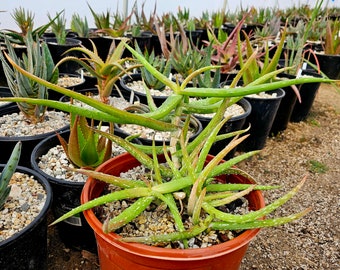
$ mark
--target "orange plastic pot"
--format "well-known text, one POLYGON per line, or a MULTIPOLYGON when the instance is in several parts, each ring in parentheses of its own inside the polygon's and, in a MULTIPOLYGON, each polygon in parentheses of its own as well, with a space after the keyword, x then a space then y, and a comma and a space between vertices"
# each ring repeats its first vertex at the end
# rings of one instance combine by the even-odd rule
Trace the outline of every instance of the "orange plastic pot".
MULTIPOLYGON (((102 224, 97 218, 92 210, 88 210, 84 212, 86 220, 93 229, 96 237, 100 267, 101 270, 124 269, 128 270, 165 269, 195 269, 200 270, 211 269, 226 269, 230 270, 239 269, 242 259, 246 252, 249 243, 258 233, 260 229, 247 230, 230 241, 220 244, 205 248, 197 249, 170 249, 134 243, 127 243, 119 241, 120 236, 114 233, 106 234, 102 232, 102 224)), ((126 171, 141 164, 134 157, 126 153, 109 160, 97 168, 98 171, 107 173, 118 176, 122 171, 126 171)), ((101 195, 106 184, 93 178, 89 178, 84 187, 81 197, 81 202, 84 203, 101 195)), ((263 196, 260 191, 252 191, 247 198, 249 202, 249 207, 253 210, 261 208, 265 205, 263 196)), ((243 176, 230 175, 228 176, 222 176, 220 180, 237 183, 251 183, 251 181, 243 176)))

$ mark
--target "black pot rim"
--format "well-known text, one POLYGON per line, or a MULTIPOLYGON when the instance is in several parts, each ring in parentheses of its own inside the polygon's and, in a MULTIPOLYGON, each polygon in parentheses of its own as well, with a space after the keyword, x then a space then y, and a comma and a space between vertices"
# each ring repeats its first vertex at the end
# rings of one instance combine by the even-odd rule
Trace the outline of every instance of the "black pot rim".
MULTIPOLYGON (((44 205, 40 212, 35 218, 32 222, 19 232, 13 235, 9 238, 3 241, 0 241, 0 250, 4 248, 16 240, 20 241, 19 239, 25 234, 28 232, 32 231, 33 229, 37 227, 44 218, 50 207, 52 202, 52 189, 49 183, 46 178, 37 172, 33 170, 26 167, 21 166, 17 166, 16 171, 30 175, 33 175, 36 180, 41 184, 42 184, 46 192, 46 200, 44 205)), ((0 164, 0 168, 4 168, 5 164, 0 164)))
MULTIPOLYGON (((148 96, 144 93, 139 91, 136 91, 130 88, 126 85, 127 80, 135 80, 140 81, 142 80, 142 76, 141 73, 132 73, 134 74, 124 75, 120 80, 120 85, 126 90, 130 92, 130 91, 136 93, 136 94, 146 98, 148 96)), ((169 95, 161 95, 159 96, 151 96, 156 100, 164 100, 169 97, 167 96, 169 95)))
POLYGON ((56 46, 54 45, 67 47, 77 45, 75 46, 80 46, 82 44, 81 40, 74 38, 66 38, 66 42, 65 44, 61 44, 57 43, 57 38, 52 38, 48 37, 50 38, 45 38, 45 42, 49 45, 56 46))
POLYGON ((270 93, 275 93, 275 91, 278 95, 276 97, 266 98, 260 98, 248 96, 245 96, 246 99, 257 100, 264 100, 262 99, 274 100, 283 98, 285 96, 285 92, 282 88, 278 88, 278 89, 271 90, 269 91, 265 91, 265 93, 272 94, 270 93))
MULTIPOLYGON (((9 142, 24 141, 39 140, 43 138, 47 137, 53 134, 55 134, 55 132, 61 132, 64 130, 69 128, 69 124, 65 125, 65 126, 55 130, 48 132, 40 134, 28 136, 0 136, 0 141, 9 142)), ((20 112, 20 110, 17 105, 16 103, 11 105, 7 107, 2 107, 3 110, 10 110, 6 113, 16 113, 20 112)))
POLYGON ((59 73, 59 78, 62 78, 66 76, 74 78, 78 78, 82 79, 82 81, 78 83, 65 87, 66 88, 72 88, 78 86, 79 86, 85 83, 85 76, 81 77, 81 74, 75 73, 59 73))
MULTIPOLYGON (((190 141, 197 137, 202 130, 203 128, 201 121, 196 117, 192 115, 191 119, 197 124, 197 131, 191 136, 190 137, 190 141)), ((123 129, 119 126, 120 125, 115 124, 115 130, 119 132, 117 133, 121 133, 121 135, 128 136, 130 135, 123 129)), ((136 138, 139 140, 143 143, 143 141, 146 142, 152 143, 152 139, 146 138, 136 138)), ((156 142, 161 143, 164 141, 162 140, 155 140, 156 142)))
MULTIPOLYGON (((85 89, 77 90, 77 92, 82 93, 89 93, 98 94, 98 88, 94 87, 95 88, 89 88, 85 89)), ((68 101, 69 97, 70 96, 63 95, 59 100, 59 101, 66 102, 68 101)), ((117 93, 113 91, 111 94, 112 97, 119 97, 121 96, 117 93)), ((138 102, 140 101, 138 96, 134 95, 133 96, 134 102, 138 102)), ((131 96, 128 96, 124 94, 126 93, 122 93, 123 97, 127 100, 129 98, 131 98, 131 96)))
MULTIPOLYGON (((243 98, 236 103, 237 104, 239 104, 243 108, 245 112, 242 114, 235 116, 234 116, 228 120, 228 122, 232 122, 237 121, 241 119, 246 118, 251 112, 251 105, 249 101, 244 98, 243 98)), ((199 119, 201 118, 208 121, 212 119, 211 117, 205 117, 202 115, 196 115, 195 113, 195 117, 199 119)))

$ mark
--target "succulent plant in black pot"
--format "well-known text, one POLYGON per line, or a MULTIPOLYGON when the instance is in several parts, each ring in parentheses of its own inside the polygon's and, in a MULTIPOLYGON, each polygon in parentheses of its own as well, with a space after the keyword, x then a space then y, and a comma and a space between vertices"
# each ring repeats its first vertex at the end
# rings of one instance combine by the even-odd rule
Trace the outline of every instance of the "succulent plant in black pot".
MULTIPOLYGON (((22 141, 23 146, 20 165, 31 166, 27 157, 37 142, 53 133, 57 130, 68 128, 68 115, 60 111, 48 110, 46 106, 34 105, 23 102, 17 102, 17 106, 13 106, 1 111, 3 119, 1 123, 1 129, 4 132, 0 135, 3 145, 3 149, 4 153, 10 153, 17 141, 22 141)), ((9 39, 5 38, 6 50, 0 50, 0 57, 10 91, 14 97, 26 97, 44 99, 48 99, 48 94, 50 90, 48 88, 37 83, 17 72, 6 59, 7 55, 18 65, 35 75, 54 84, 57 83, 59 73, 54 64, 49 49, 44 41, 40 42, 37 36, 33 36, 30 31, 24 39, 28 51, 19 57, 10 43, 9 39)), ((2 155, 2 162, 6 161, 6 155, 2 155)))
POLYGON ((1 225, 0 250, 1 254, 0 261, 0 267, 3 269, 27 269, 31 268, 38 269, 47 269, 47 215, 51 204, 52 198, 51 188, 47 180, 37 173, 30 169, 18 165, 22 147, 20 140, 14 147, 10 157, 6 163, 0 165, 1 170, 0 177, 0 219, 1 225))
MULTIPOLYGON (((138 72, 131 74, 127 74, 122 77, 120 81, 120 85, 122 89, 131 94, 132 93, 140 98, 141 103, 146 104, 154 103, 158 106, 161 105, 172 92, 164 83, 160 81, 149 72, 145 67, 142 66, 138 68, 138 72)), ((135 45, 136 50, 146 58, 149 63, 161 73, 168 78, 171 74, 171 63, 167 59, 160 55, 155 55, 154 50, 150 53, 147 51, 142 52, 137 43, 135 45)))

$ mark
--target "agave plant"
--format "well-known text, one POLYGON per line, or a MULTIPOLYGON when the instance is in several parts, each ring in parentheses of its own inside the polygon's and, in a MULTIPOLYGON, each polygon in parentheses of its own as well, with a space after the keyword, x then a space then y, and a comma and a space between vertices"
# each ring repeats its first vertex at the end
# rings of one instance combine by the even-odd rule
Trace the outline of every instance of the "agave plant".
POLYGON ((11 190, 11 185, 10 187, 9 183, 15 171, 19 161, 21 153, 21 149, 22 145, 20 141, 16 143, 16 144, 6 165, 0 175, 0 210, 2 209, 6 201, 11 190))
MULTIPOLYGON (((84 210, 112 201, 128 199, 135 199, 132 204, 120 214, 104 224, 103 231, 114 231, 128 223, 135 218, 152 203, 166 205, 170 211, 174 220, 177 231, 169 235, 157 235, 149 237, 122 239, 122 241, 149 242, 180 240, 187 246, 187 239, 194 237, 203 231, 212 229, 221 230, 232 230, 276 226, 299 218, 308 212, 308 209, 299 213, 288 216, 265 220, 261 219, 279 207, 292 197, 303 185, 303 180, 298 186, 288 193, 264 208, 244 215, 227 214, 218 209, 220 205, 251 192, 252 189, 271 189, 275 187, 268 186, 234 186, 230 184, 221 185, 211 181, 220 174, 248 174, 234 167, 237 163, 259 152, 254 151, 237 156, 223 163, 220 163, 224 156, 248 136, 237 137, 205 165, 211 145, 224 135, 218 135, 218 131, 227 119, 222 120, 225 110, 229 105, 245 95, 258 93, 292 85, 315 81, 322 82, 331 82, 331 80, 322 78, 300 78, 269 82, 260 78, 246 86, 236 87, 237 80, 233 81, 230 88, 209 88, 188 87, 190 80, 207 70, 216 69, 216 66, 206 66, 194 71, 180 83, 173 81, 159 72, 140 54, 127 44, 125 45, 141 64, 159 80, 172 89, 174 94, 158 107, 153 108, 149 113, 137 114, 119 110, 91 98, 47 82, 31 74, 18 66, 12 60, 8 59, 21 73, 38 82, 57 91, 87 104, 93 108, 72 106, 58 101, 40 100, 25 98, 1 98, 0 100, 24 101, 36 104, 46 105, 76 114, 103 121, 109 121, 119 123, 135 123, 158 130, 171 131, 172 135, 169 146, 141 146, 130 143, 120 137, 95 129, 100 134, 120 145, 151 171, 153 177, 149 180, 130 180, 82 169, 77 171, 118 186, 119 189, 80 206, 72 210, 53 223, 54 224, 84 210), (212 109, 217 112, 205 129, 191 142, 187 141, 189 117, 193 113, 204 113, 212 109), (183 223, 182 214, 182 209, 190 216, 193 222, 191 228, 186 229, 183 223), (168 167, 157 158, 159 154, 164 154, 168 167), (177 195, 182 195, 182 207, 176 203, 178 199, 177 195), (226 191, 236 189, 240 192, 231 195, 226 191), (186 120, 182 121, 183 114, 187 115, 186 120), (189 97, 205 98, 200 100, 193 99, 189 97), (204 222, 199 222, 202 213, 204 222)), ((252 61, 248 62, 240 70, 241 76, 249 67, 252 61)), ((240 131, 236 133, 240 135, 245 131, 240 131)), ((274 71, 275 75, 282 71, 274 71)))
MULTIPOLYGON (((33 37, 31 32, 29 32, 24 39, 25 44, 27 49, 27 53, 22 55, 22 58, 18 57, 10 43, 9 39, 5 38, 5 42, 8 52, 9 57, 18 65, 36 76, 53 83, 57 83, 59 75, 58 71, 55 67, 52 57, 46 43, 44 42, 40 42, 38 36, 33 37)), ((0 57, 8 85, 14 97, 26 97, 44 99, 48 99, 48 88, 24 76, 19 72, 11 67, 11 66, 6 60, 7 53, 0 50, 0 57)), ((35 123, 43 121, 46 108, 45 106, 34 105, 23 102, 18 103, 19 108, 26 117, 28 121, 35 123)))

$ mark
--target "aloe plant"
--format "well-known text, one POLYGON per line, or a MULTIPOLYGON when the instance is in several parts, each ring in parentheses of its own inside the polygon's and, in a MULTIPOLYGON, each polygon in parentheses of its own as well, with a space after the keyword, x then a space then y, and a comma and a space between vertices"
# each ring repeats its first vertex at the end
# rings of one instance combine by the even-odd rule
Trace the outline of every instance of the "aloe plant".
POLYGON ((95 12, 89 4, 88 5, 88 6, 90 10, 94 20, 95 25, 97 28, 98 29, 108 29, 110 26, 110 10, 106 10, 106 12, 100 13, 95 12))
POLYGON ((170 41, 169 43, 165 35, 164 28, 162 24, 155 24, 156 28, 157 34, 159 38, 163 55, 170 63, 172 68, 173 69, 184 78, 188 77, 191 74, 197 69, 203 66, 205 55, 204 51, 192 44, 189 39, 186 35, 182 25, 176 20, 175 20, 177 27, 179 30, 179 36, 175 35, 172 25, 170 27, 170 41))
POLYGON ((0 210, 2 209, 9 195, 11 190, 11 185, 10 187, 9 183, 15 171, 18 164, 20 158, 21 152, 22 143, 20 141, 16 143, 16 144, 6 165, 5 166, 0 175, 0 210))
POLYGON ((123 37, 125 32, 129 29, 130 26, 129 23, 131 16, 132 18, 133 12, 125 18, 123 15, 119 14, 118 9, 117 10, 112 16, 109 10, 108 10, 104 13, 97 13, 93 10, 89 4, 88 3, 88 7, 89 7, 94 19, 96 27, 98 28, 97 33, 101 33, 112 37, 123 37), (113 19, 111 23, 111 15, 113 19))
POLYGON ((28 32, 33 31, 34 19, 35 16, 34 15, 32 12, 21 7, 14 9, 12 16, 12 17, 15 21, 18 27, 20 28, 22 35, 26 36, 28 32))
MULTIPOLYGON (((147 50, 146 50, 144 54, 145 59, 155 68, 166 77, 169 77, 171 72, 171 65, 170 61, 168 61, 162 56, 160 55, 156 56, 153 50, 150 55, 147 50)), ((161 90, 165 89, 165 84, 160 81, 149 72, 149 70, 142 66, 140 68, 141 76, 148 89, 161 90)), ((136 41, 135 45, 136 51, 137 51, 141 54, 143 54, 136 41)))
MULTIPOLYGON (((112 92, 112 90, 115 86, 117 81, 125 74, 139 66, 137 65, 131 65, 126 68, 125 63, 133 59, 127 58, 122 58, 123 53, 125 49, 125 45, 129 40, 124 38, 120 40, 120 41, 117 47, 114 40, 111 46, 110 51, 106 59, 104 60, 98 55, 98 51, 94 43, 90 40, 94 49, 92 50, 82 47, 77 47, 69 49, 66 53, 73 51, 77 51, 83 53, 84 57, 80 58, 73 56, 67 56, 60 60, 56 65, 58 66, 63 63, 67 61, 73 61, 78 63, 84 68, 93 76, 97 78, 97 86, 100 98, 102 102, 107 103, 108 99, 112 92)), ((120 90, 116 87, 117 91, 120 90)))
MULTIPOLYGON (((94 124, 92 119, 90 127, 87 120, 87 119, 78 115, 73 117, 71 113, 71 122, 70 126, 71 126, 69 138, 68 143, 61 135, 57 134, 59 140, 67 156, 71 163, 78 167, 85 167, 94 169, 102 163, 110 158, 112 154, 112 142, 99 134, 94 132, 94 124)), ((109 132, 112 133, 114 128, 110 124, 109 132)), ((100 123, 99 128, 102 127, 100 123)))
POLYGON ((38 28, 34 28, 34 15, 32 12, 21 7, 14 9, 12 16, 19 28, 20 28, 21 32, 19 32, 12 30, 4 30, 0 31, 0 37, 5 39, 5 37, 9 39, 11 43, 20 44, 24 44, 25 42, 24 40, 28 33, 32 33, 34 37, 36 36, 41 37, 51 25, 61 14, 62 12, 57 13, 55 17, 50 19, 49 23, 39 26, 38 28))
POLYGON ((79 37, 88 38, 90 37, 90 31, 88 23, 87 18, 85 17, 82 19, 78 13, 74 13, 72 16, 71 21, 71 30, 76 33, 77 33, 79 37))
POLYGON ((286 27, 281 35, 280 40, 276 47, 273 57, 269 57, 269 46, 268 42, 264 42, 261 47, 255 49, 248 35, 244 33, 246 48, 246 53, 242 54, 240 47, 244 44, 241 44, 240 36, 238 33, 238 50, 240 67, 242 68, 245 63, 250 63, 249 68, 244 72, 242 76, 243 82, 246 85, 253 82, 257 79, 262 78, 266 75, 271 73, 273 76, 266 79, 270 81, 276 78, 276 74, 272 72, 277 70, 279 63, 280 57, 282 53, 286 39, 286 27))
POLYGON ((135 16, 136 25, 141 26, 139 27, 145 31, 148 31, 154 34, 156 34, 156 32, 154 28, 154 25, 156 21, 156 4, 155 2, 154 8, 148 18, 146 14, 145 15, 144 7, 145 3, 146 2, 142 3, 141 9, 141 13, 139 15, 137 2, 135 2, 135 4, 133 8, 133 12, 135 16))
MULTIPOLYGON (((103 196, 78 207, 72 210, 53 223, 59 222, 77 213, 108 202, 124 199, 136 199, 136 201, 119 215, 104 224, 104 231, 114 231, 136 217, 153 202, 161 202, 168 207, 175 221, 176 232, 169 235, 157 235, 147 238, 123 238, 122 241, 149 242, 180 240, 187 246, 187 239, 193 237, 203 231, 211 229, 232 230, 275 226, 298 219, 309 211, 309 209, 293 215, 266 220, 261 219, 289 200, 302 186, 305 180, 288 193, 264 208, 244 215, 236 215, 224 213, 218 210, 219 205, 230 199, 226 197, 226 190, 239 190, 232 198, 237 198, 248 193, 253 189, 272 189, 277 187, 256 185, 236 186, 231 184, 221 185, 210 181, 215 177, 222 174, 248 174, 234 167, 237 163, 257 153, 257 151, 242 154, 220 164, 224 156, 248 136, 237 137, 209 162, 205 164, 211 145, 222 136, 217 133, 227 119, 222 120, 226 108, 234 101, 248 94, 253 94, 282 87, 314 81, 323 82, 331 82, 332 80, 321 78, 301 78, 278 81, 268 83, 266 78, 259 78, 247 86, 235 87, 239 78, 234 80, 229 88, 209 88, 188 87, 189 82, 195 77, 207 70, 215 69, 215 66, 206 66, 194 71, 180 83, 174 82, 156 69, 140 54, 125 43, 126 47, 140 63, 155 77, 172 89, 174 93, 160 107, 154 107, 149 113, 135 114, 116 109, 101 102, 64 88, 54 85, 31 74, 18 66, 11 59, 7 60, 24 75, 54 90, 87 104, 93 108, 82 108, 57 101, 41 100, 25 98, 1 98, 0 100, 24 101, 36 104, 42 104, 73 113, 99 120, 120 123, 134 123, 160 130, 172 130, 172 138, 169 146, 163 147, 136 145, 114 135, 96 129, 97 132, 123 147, 152 172, 152 181, 130 180, 98 173, 90 170, 81 169, 77 171, 118 186, 120 190, 103 196), (188 126, 190 115, 195 112, 205 112, 214 108, 216 113, 205 129, 191 142, 187 142, 188 126), (181 208, 177 207, 175 195, 179 193, 185 194, 184 205, 187 214, 192 217, 193 225, 191 229, 185 229, 182 221, 181 208), (168 166, 164 166, 157 158, 158 154, 164 154, 168 166), (203 222, 199 222, 199 213, 204 213, 206 218, 203 222), (185 122, 181 121, 183 114, 188 114, 185 122), (194 100, 189 97, 205 97, 201 100, 194 100), (210 196, 212 192, 217 192, 218 198, 210 196), (171 122, 167 122, 171 113, 171 122)), ((240 77, 249 68, 251 60, 240 69, 240 77)), ((282 72, 281 70, 266 75, 270 76, 282 72)), ((235 134, 241 135, 244 131, 240 131, 235 134)))
POLYGON ((320 14, 322 8, 323 0, 318 0, 315 5, 315 6, 311 11, 311 13, 308 18, 307 22, 302 21, 304 20, 299 20, 295 28, 296 33, 296 37, 293 36, 287 37, 287 45, 286 47, 294 52, 289 55, 285 56, 285 66, 294 67, 287 72, 290 74, 295 75, 299 75, 303 63, 305 59, 303 58, 304 52, 304 47, 306 43, 310 30, 311 31, 313 24, 320 14))
MULTIPOLYGON (((24 69, 39 77, 52 83, 57 83, 59 75, 58 71, 55 67, 53 60, 47 45, 45 42, 40 42, 38 36, 34 37, 30 31, 24 39, 25 44, 27 49, 27 53, 22 55, 22 57, 18 57, 10 43, 9 39, 5 38, 5 42, 8 52, 9 57, 11 57, 15 63, 24 69)), ((6 60, 7 53, 0 50, 0 57, 9 88, 13 96, 18 97, 26 97, 44 99, 48 99, 48 88, 24 76, 19 72, 11 67, 9 63, 6 60)), ((44 120, 44 115, 46 110, 46 106, 34 105, 19 101, 18 106, 29 122, 36 123, 44 120)))
POLYGON ((64 10, 57 16, 56 20, 52 21, 52 17, 48 12, 48 17, 52 22, 50 26, 52 33, 54 33, 57 41, 57 43, 62 45, 66 44, 66 38, 67 34, 66 27, 66 19, 64 10))
POLYGON ((211 57, 212 63, 221 65, 221 73, 227 73, 232 71, 236 67, 239 62, 239 55, 244 52, 244 46, 238 46, 238 36, 241 30, 243 24, 248 14, 245 14, 235 27, 233 31, 228 35, 219 29, 218 36, 215 35, 213 29, 208 28, 209 44, 212 44, 212 48, 216 51, 211 57))

